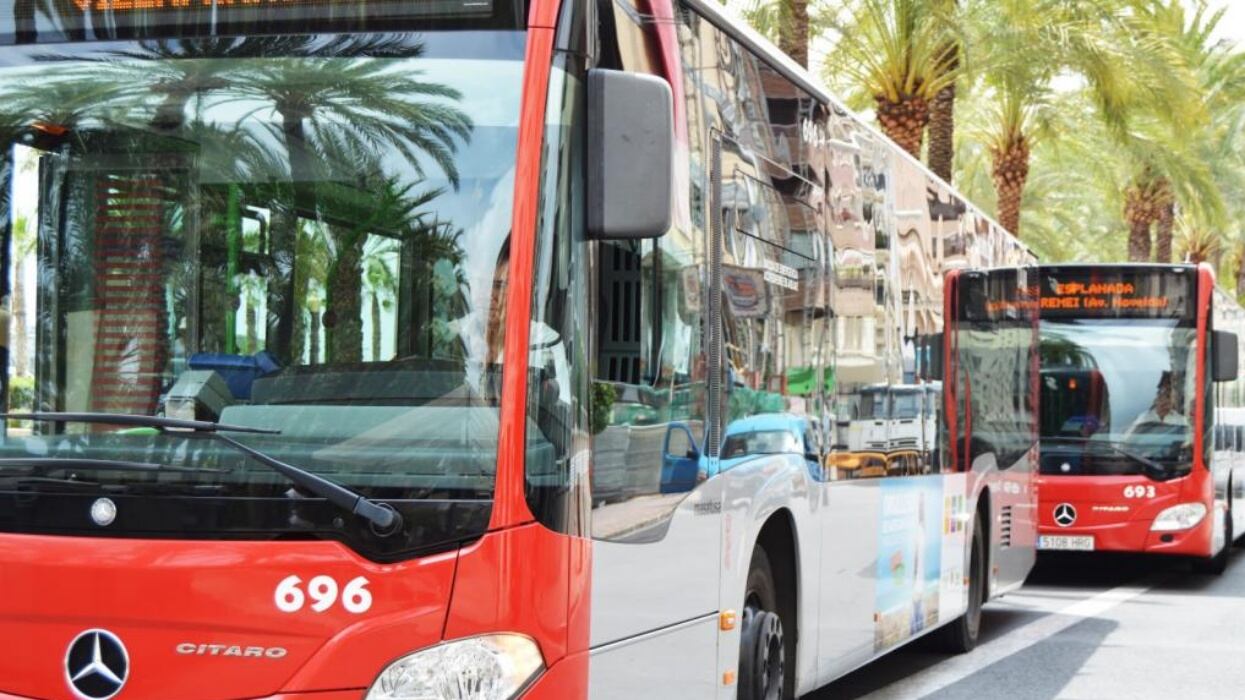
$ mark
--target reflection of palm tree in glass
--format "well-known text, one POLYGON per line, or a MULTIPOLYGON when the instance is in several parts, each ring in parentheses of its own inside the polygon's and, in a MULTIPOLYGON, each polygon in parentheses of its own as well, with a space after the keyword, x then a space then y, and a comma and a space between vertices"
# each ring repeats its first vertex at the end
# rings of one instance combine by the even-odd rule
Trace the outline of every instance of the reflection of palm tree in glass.
MULTIPOLYGON (((280 53, 290 57, 250 63, 231 79, 234 99, 260 99, 273 106, 280 123, 270 127, 286 149, 292 197, 274 212, 273 249, 279 271, 289 280, 292 267, 290 242, 298 210, 316 209, 315 185, 337 168, 356 173, 359 154, 374 154, 386 148, 397 151, 418 174, 423 175, 423 160, 431 159, 456 188, 459 176, 453 160, 458 140, 467 141, 472 128, 468 116, 450 104, 461 96, 451 87, 419 81, 417 71, 396 71, 389 62, 361 58, 394 55, 418 56, 420 45, 391 38, 364 39, 344 37, 323 48, 310 37, 285 37, 280 53), (312 51, 332 57, 311 57, 312 51)), ((333 361, 354 361, 361 356, 360 277, 357 271, 363 236, 353 229, 337 244, 339 273, 330 285, 326 323, 331 320, 334 331, 329 353, 333 361)), ((296 296, 277 295, 274 312, 298 320, 296 296)), ((300 331, 285 323, 281 327, 289 336, 277 339, 277 348, 295 350, 300 331)))
MULTIPOLYGON (((318 219, 356 221, 357 211, 324 211, 327 202, 318 193, 324 180, 360 182, 360 156, 370 162, 370 173, 382 172, 380 153, 395 152, 418 175, 430 164, 439 168, 455 188, 459 181, 453 153, 471 136, 470 118, 453 105, 461 95, 449 86, 419 81, 419 73, 376 58, 417 57, 423 47, 405 35, 380 36, 344 36, 328 40, 311 36, 143 42, 137 49, 114 53, 109 59, 61 73, 62 80, 8 83, 0 100, 16 107, 25 124, 43 122, 70 130, 89 119, 126 118, 135 138, 146 139, 144 132, 154 128, 194 145, 197 164, 227 182, 271 182, 266 191, 273 200, 271 249, 275 268, 269 278, 269 323, 278 329, 267 345, 283 356, 301 358, 306 295, 296 293, 294 261, 300 212, 318 219), (203 123, 204 111, 232 102, 253 110, 256 103, 267 104, 277 118, 270 123, 247 122, 224 126, 203 123), (275 146, 284 148, 284 158, 273 152, 275 146)), ((344 362, 361 355, 361 277, 358 266, 364 237, 352 225, 335 245, 340 273, 330 285, 330 313, 339 324, 340 342, 330 355, 344 362)), ((208 200, 220 195, 211 188, 200 188, 200 211, 221 211, 208 200)), ((377 233, 409 225, 413 219, 376 222, 377 233)), ((441 190, 414 197, 424 206, 441 190)), ((407 216, 418 213, 401 206, 407 216)), ((383 209, 368 202, 363 208, 383 209)))
MULTIPOLYGON (((364 263, 364 245, 371 233, 387 234, 412 245, 414 260, 430 266, 442 261, 451 265, 454 271, 448 295, 465 296, 466 280, 460 267, 464 254, 458 239, 462 231, 436 221, 428 222, 423 212, 443 191, 439 189, 419 191, 414 184, 403 185, 391 178, 378 187, 367 188, 377 193, 367 202, 372 208, 364 218, 349 226, 333 226, 332 258, 326 277, 327 290, 325 322, 329 362, 354 362, 362 360, 362 287, 366 270, 364 263)), ((438 291, 430 303, 437 316, 443 316, 454 303, 438 291)), ((431 275, 416 274, 417 278, 426 279, 431 275)))
POLYGON ((320 332, 320 319, 323 308, 324 290, 333 259, 330 242, 330 235, 322 223, 300 219, 295 256, 298 263, 294 282, 295 296, 305 308, 299 310, 298 328, 301 335, 295 337, 298 354, 293 356, 294 361, 301 362, 304 350, 303 332, 307 334, 307 363, 312 365, 321 363, 320 332), (305 312, 306 319, 301 318, 305 312))
POLYGON ((51 133, 73 129, 94 119, 101 119, 120 101, 135 95, 135 87, 110 79, 117 76, 109 71, 92 68, 84 71, 65 71, 56 74, 57 78, 49 80, 45 75, 37 79, 11 81, 6 83, 0 96, 23 122, 22 126, 42 125, 51 133))
POLYGON ((1041 361, 1044 367, 1096 368, 1097 364, 1095 358, 1078 343, 1067 338, 1059 337, 1042 337, 1039 344, 1041 361))
POLYGON ((392 309, 397 294, 398 274, 395 264, 400 253, 400 244, 392 239, 384 238, 365 242, 362 264, 367 291, 370 303, 370 329, 371 361, 381 361, 382 321, 382 304, 384 310, 392 309))
POLYGON ((15 43, 20 44, 33 43, 37 40, 36 13, 52 19, 53 23, 71 40, 81 41, 85 39, 84 22, 84 13, 91 10, 92 4, 88 3, 87 10, 83 10, 72 0, 16 0, 13 5, 13 15, 15 34, 15 43))
MULTIPOLYGON (((253 269, 238 274, 238 282, 240 301, 244 311, 244 321, 246 328, 245 342, 243 346, 243 353, 253 354, 260 351, 258 333, 258 310, 262 302, 266 288, 264 276, 256 274, 253 269)), ((263 253, 266 247, 265 227, 261 225, 242 229, 242 250, 263 253)))
POLYGON ((24 215, 14 218, 12 226, 13 250, 12 302, 13 332, 10 344, 13 354, 14 375, 27 377, 30 373, 28 348, 29 332, 26 310, 26 262, 34 255, 36 239, 34 228, 24 215))

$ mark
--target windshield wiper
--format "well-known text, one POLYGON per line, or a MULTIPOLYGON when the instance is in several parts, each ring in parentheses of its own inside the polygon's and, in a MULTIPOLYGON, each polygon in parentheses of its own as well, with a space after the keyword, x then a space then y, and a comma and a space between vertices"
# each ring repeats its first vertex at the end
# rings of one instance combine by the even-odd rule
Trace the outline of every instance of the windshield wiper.
MULTIPOLYGON (((375 502, 348 488, 305 469, 279 460, 229 437, 225 432, 271 434, 280 434, 279 430, 230 425, 213 422, 131 414, 52 412, 35 412, 20 414, 0 414, 0 418, 55 423, 79 423, 121 425, 153 428, 163 432, 170 431, 190 436, 211 438, 230 446, 285 477, 308 492, 368 521, 373 525, 376 533, 383 536, 400 532, 402 527, 402 516, 389 505, 375 502)), ((27 458, 15 458, 28 463, 27 458)), ((108 462, 112 460, 95 460, 99 462, 108 462)))

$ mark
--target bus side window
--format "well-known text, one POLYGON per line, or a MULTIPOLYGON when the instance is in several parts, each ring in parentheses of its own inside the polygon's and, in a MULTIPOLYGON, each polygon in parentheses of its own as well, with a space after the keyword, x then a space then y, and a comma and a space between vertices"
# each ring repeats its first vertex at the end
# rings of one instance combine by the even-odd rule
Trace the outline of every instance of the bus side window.
POLYGON ((662 534, 661 528, 638 528, 642 521, 667 518, 684 496, 709 475, 702 456, 704 447, 705 391, 699 303, 702 265, 690 239, 674 230, 662 238, 639 241, 607 241, 596 244, 596 334, 591 423, 593 432, 592 501, 601 514, 593 518, 593 536, 604 540, 662 534))
MULTIPOLYGON (((685 190, 675 192, 672 228, 661 237, 639 241, 600 241, 589 246, 596 265, 592 286, 596 316, 589 321, 595 334, 591 399, 593 538, 634 542, 659 539, 664 536, 663 522, 694 487, 710 476, 703 456, 706 406, 702 326, 704 263, 704 231, 694 225, 688 210, 692 196, 685 190)), ((599 2, 600 60, 597 67, 657 75, 670 83, 675 96, 676 134, 684 127, 686 103, 681 62, 670 59, 679 49, 674 28, 623 2, 599 2)))

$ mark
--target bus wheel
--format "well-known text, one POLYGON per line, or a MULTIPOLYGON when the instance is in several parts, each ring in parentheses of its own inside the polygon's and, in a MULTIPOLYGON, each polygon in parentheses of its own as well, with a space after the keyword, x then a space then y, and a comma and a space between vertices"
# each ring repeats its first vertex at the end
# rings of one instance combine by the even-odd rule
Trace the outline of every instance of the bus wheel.
POLYGON ((1193 570, 1197 573, 1219 576, 1223 574, 1226 570, 1232 546, 1233 535, 1232 531, 1231 512, 1225 514, 1224 537, 1224 544, 1218 553, 1211 557, 1193 561, 1193 570))
POLYGON ((741 640, 737 699, 742 700, 782 700, 788 696, 784 687, 785 669, 784 641, 782 620, 778 614, 776 591, 770 563, 764 549, 758 543, 752 558, 747 584, 741 630, 741 640))
POLYGON ((986 571, 984 525, 980 512, 974 517, 968 574, 968 609, 964 614, 938 631, 937 646, 943 651, 956 654, 969 652, 977 645, 980 629, 982 605, 985 599, 986 571))

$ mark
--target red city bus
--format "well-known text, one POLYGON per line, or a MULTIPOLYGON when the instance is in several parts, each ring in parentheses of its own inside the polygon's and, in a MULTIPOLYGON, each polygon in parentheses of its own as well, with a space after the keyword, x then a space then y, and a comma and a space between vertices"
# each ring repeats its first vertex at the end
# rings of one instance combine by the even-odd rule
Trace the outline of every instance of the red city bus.
POLYGON ((558 698, 787 698, 808 692, 915 638, 934 634, 945 649, 964 652, 978 641, 982 603, 1019 587, 1034 561, 1036 311, 1017 302, 1035 275, 1028 250, 709 0, 285 0, 163 2, 0 2, 0 284, 5 426, 0 448, 0 632, 13 642, 0 659, 0 698, 347 700, 558 698), (866 466, 839 428, 875 386, 930 396, 928 421, 940 434, 906 447, 901 463, 866 466))
POLYGON ((1245 532, 1245 502, 1241 497, 1245 474, 1235 460, 1239 445, 1229 406, 1236 405, 1238 305, 1217 289, 1209 266, 1169 265, 1050 265, 1041 267, 1041 510, 1039 550, 1124 551, 1190 556, 1198 568, 1222 573, 1233 539, 1245 532))

